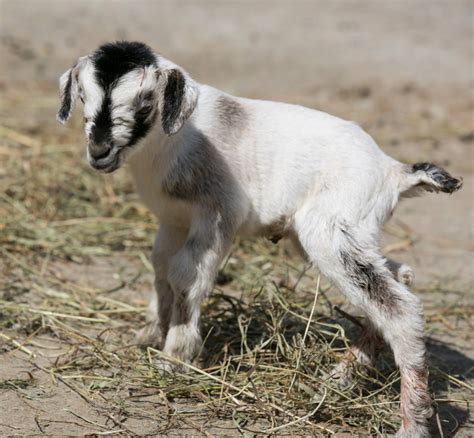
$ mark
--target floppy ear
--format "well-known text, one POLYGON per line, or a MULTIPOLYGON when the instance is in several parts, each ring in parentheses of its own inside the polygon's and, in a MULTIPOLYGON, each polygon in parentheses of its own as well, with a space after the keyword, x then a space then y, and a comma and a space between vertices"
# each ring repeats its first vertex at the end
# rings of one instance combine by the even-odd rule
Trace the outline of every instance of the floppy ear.
POLYGON ((61 75, 59 82, 61 106, 57 114, 57 119, 60 123, 64 124, 70 117, 78 95, 78 76, 80 71, 84 65, 86 57, 81 57, 74 66, 69 69, 61 75))
POLYGON ((158 91, 159 107, 161 118, 162 128, 167 135, 172 135, 176 133, 180 130, 184 123, 190 116, 195 108, 198 99, 199 93, 196 83, 185 73, 176 67, 171 69, 158 71, 158 91))

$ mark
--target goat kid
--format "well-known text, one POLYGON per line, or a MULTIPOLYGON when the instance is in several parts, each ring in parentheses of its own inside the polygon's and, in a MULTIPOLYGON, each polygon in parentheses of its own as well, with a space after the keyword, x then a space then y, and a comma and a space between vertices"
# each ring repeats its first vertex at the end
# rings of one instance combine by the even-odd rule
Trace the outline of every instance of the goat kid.
POLYGON ((83 101, 88 161, 93 168, 111 173, 128 161, 139 193, 160 223, 152 257, 156 278, 156 293, 151 300, 145 328, 139 334, 140 343, 156 345, 169 355, 191 362, 200 350, 200 304, 211 290, 219 265, 228 251, 235 235, 264 236, 275 242, 283 238, 290 238, 302 254, 342 291, 352 303, 363 309, 370 323, 345 360, 335 369, 334 376, 344 381, 350 379, 354 362, 368 364, 374 359, 382 338, 390 345, 401 373, 401 406, 402 424, 399 437, 429 437, 427 422, 432 413, 423 335, 424 323, 420 301, 408 288, 413 277, 410 268, 382 257, 379 244, 381 231, 401 197, 413 196, 425 191, 452 193, 461 187, 463 181, 449 175, 444 169, 429 163, 410 165, 400 163, 384 154, 370 136, 357 125, 322 112, 294 105, 235 97, 193 80, 184 70, 139 42, 117 42, 100 46, 93 54, 80 58, 60 79, 61 106, 57 118, 62 124, 69 118, 78 97, 83 101))

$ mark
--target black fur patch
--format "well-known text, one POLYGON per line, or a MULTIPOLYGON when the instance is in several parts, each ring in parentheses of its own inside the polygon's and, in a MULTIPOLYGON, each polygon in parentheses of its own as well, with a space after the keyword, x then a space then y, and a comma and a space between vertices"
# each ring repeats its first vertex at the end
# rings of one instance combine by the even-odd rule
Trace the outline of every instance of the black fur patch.
POLYGON ((113 124, 111 117, 111 102, 110 95, 106 94, 103 100, 102 105, 100 109, 94 117, 94 124, 92 130, 92 141, 96 144, 100 144, 105 142, 109 142, 111 138, 111 131, 113 124))
POLYGON ((181 112, 182 103, 184 95, 185 79, 182 73, 177 70, 172 70, 168 75, 164 98, 163 111, 161 116, 162 120, 162 126, 165 133, 169 135, 173 132, 173 127, 181 112))
POLYGON ((95 67, 95 73, 98 80, 102 87, 107 90, 121 77, 127 73, 137 68, 150 66, 156 64, 155 56, 152 50, 146 45, 140 42, 135 42, 119 41, 102 45, 96 50, 92 56, 92 61, 95 67))
POLYGON ((381 274, 377 272, 374 266, 368 262, 362 262, 358 254, 356 253, 341 252, 341 259, 346 271, 357 286, 365 291, 370 299, 387 310, 392 311, 396 309, 398 304, 399 299, 397 297, 391 290, 385 278, 381 274))
POLYGON ((145 137, 156 120, 155 94, 152 90, 138 96, 134 105, 139 109, 135 112, 134 119, 134 123, 130 139, 129 140, 126 146, 132 146, 135 144, 141 139, 145 137))
POLYGON ((397 309, 399 301, 398 297, 390 288, 384 275, 377 271, 373 264, 364 260, 363 251, 357 243, 347 224, 342 224, 340 228, 349 245, 350 250, 341 252, 340 257, 343 265, 347 273, 355 284, 360 288, 365 291, 370 299, 390 312, 392 312, 397 309))
POLYGON ((132 131, 131 137, 126 146, 132 146, 138 142, 141 139, 145 137, 154 123, 156 119, 157 113, 153 108, 153 114, 144 114, 139 112, 139 111, 135 113, 134 120, 134 125, 132 131))
POLYGON ((412 166, 413 172, 422 171, 426 173, 428 177, 432 179, 436 187, 443 192, 448 193, 452 193, 457 190, 461 188, 462 184, 462 179, 454 178, 444 169, 431 163, 424 162, 422 163, 417 163, 412 166))
POLYGON ((71 68, 65 87, 64 91, 60 110, 58 112, 58 116, 60 120, 66 120, 68 117, 71 110, 72 98, 71 94, 72 80, 72 70, 71 68))

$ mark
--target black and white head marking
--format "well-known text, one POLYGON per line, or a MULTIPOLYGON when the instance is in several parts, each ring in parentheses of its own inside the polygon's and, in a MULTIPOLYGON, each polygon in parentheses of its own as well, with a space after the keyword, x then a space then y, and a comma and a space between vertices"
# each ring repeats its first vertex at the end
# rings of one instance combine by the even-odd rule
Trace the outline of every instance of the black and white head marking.
POLYGON ((89 56, 80 59, 76 65, 63 74, 60 81, 61 95, 61 106, 57 118, 62 124, 70 117, 75 102, 78 96, 84 104, 84 113, 85 129, 88 142, 87 156, 90 163, 94 168, 110 172, 116 170, 130 153, 135 145, 149 133, 159 114, 163 131, 168 135, 176 134, 195 108, 198 95, 197 87, 192 79, 180 68, 156 54, 144 43, 120 41, 103 45, 89 56))
POLYGON ((93 143, 98 144, 116 142, 122 147, 129 147, 135 144, 148 133, 154 120, 152 112, 154 99, 152 84, 144 89, 144 80, 148 70, 156 69, 156 56, 146 45, 136 42, 117 42, 103 45, 92 55, 91 60, 94 67, 94 74, 97 82, 103 90, 103 97, 101 106, 94 114, 92 119, 93 123, 91 131, 93 143), (138 85, 138 92, 130 103, 127 83, 130 79, 133 85, 138 85))

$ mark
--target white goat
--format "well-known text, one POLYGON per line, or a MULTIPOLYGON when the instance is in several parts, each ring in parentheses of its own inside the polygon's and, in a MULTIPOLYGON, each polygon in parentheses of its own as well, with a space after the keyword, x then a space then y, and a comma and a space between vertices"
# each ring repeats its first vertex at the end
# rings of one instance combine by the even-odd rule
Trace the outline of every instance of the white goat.
POLYGON ((140 43, 118 42, 102 46, 91 55, 82 58, 60 78, 62 104, 57 119, 63 123, 69 118, 77 95, 83 100, 88 162, 96 169, 111 173, 128 160, 141 198, 158 218, 160 225, 153 252, 157 293, 151 301, 147 317, 148 324, 139 334, 140 342, 154 345, 183 361, 191 361, 200 349, 200 304, 212 288, 218 268, 236 235, 264 236, 275 242, 284 237, 290 238, 305 257, 341 290, 351 302, 364 310, 371 324, 336 371, 338 378, 350 379, 352 359, 367 364, 376 354, 381 336, 390 344, 401 372, 401 410, 403 421, 399 436, 429 436, 427 423, 432 411, 428 387, 423 336, 424 324, 420 300, 407 289, 413 275, 409 267, 383 258, 379 248, 381 230, 401 197, 415 195, 423 190, 450 193, 462 187, 462 180, 451 177, 444 169, 428 163, 405 165, 385 155, 369 135, 355 124, 321 112, 295 105, 233 97, 209 86, 198 84, 184 70, 140 43))

